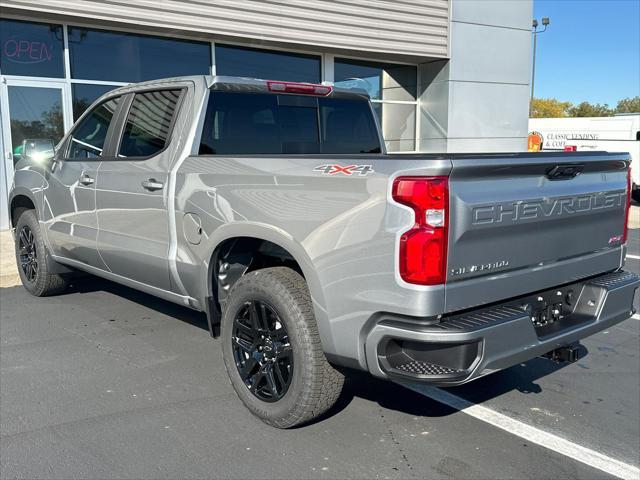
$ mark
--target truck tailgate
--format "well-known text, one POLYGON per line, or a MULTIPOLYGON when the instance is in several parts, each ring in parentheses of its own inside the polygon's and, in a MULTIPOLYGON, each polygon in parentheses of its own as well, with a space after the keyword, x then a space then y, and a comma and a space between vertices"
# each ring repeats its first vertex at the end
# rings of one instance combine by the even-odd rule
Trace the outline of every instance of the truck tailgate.
POLYGON ((578 154, 557 153, 471 155, 453 155, 450 182, 450 215, 448 268, 445 305, 447 311, 459 310, 551 287, 619 268, 622 261, 622 241, 627 203, 627 173, 629 158, 627 154, 612 154, 601 152, 578 154))

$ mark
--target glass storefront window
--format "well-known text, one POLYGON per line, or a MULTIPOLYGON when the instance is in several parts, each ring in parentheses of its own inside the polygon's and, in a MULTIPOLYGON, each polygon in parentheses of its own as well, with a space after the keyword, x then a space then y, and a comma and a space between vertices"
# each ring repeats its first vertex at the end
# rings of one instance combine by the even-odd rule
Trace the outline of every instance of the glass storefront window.
POLYGON ((416 107, 414 104, 404 104, 378 102, 373 103, 374 109, 381 127, 386 147, 389 152, 400 151, 411 151, 415 150, 415 137, 416 107))
POLYGON ((104 94, 118 87, 111 85, 83 84, 75 83, 72 86, 72 93, 73 113, 74 121, 76 121, 92 103, 104 94))
POLYGON ((382 130, 387 150, 391 152, 398 151, 414 151, 416 147, 417 73, 417 67, 410 65, 379 63, 350 59, 336 58, 334 66, 334 84, 339 87, 346 88, 357 88, 366 90, 373 102, 373 106, 382 130))
POLYGON ((321 82, 321 57, 310 55, 224 45, 216 45, 215 49, 216 69, 216 75, 222 75, 248 77, 264 79, 317 83, 321 82))
POLYGON ((59 25, 40 23, 34 23, 4 19, 0 19, 0 72, 4 75, 9 75, 64 78, 63 53, 64 49, 63 42, 63 27, 59 25))
POLYGON ((11 142, 13 151, 14 163, 21 159, 23 143, 26 139, 51 139, 55 144, 63 137, 64 127, 62 107, 62 90, 58 88, 44 88, 20 86, 8 86, 8 95, 10 118, 11 142))
POLYGON ((364 88, 373 100, 394 101, 416 101, 417 67, 409 65, 375 63, 371 62, 336 58, 334 68, 334 85, 349 88, 364 88))
POLYGON ((176 40, 167 38, 75 27, 69 26, 68 31, 68 38, 71 68, 71 77, 76 79, 127 82, 136 82, 185 75, 209 74, 211 59, 210 44, 203 42, 176 40))

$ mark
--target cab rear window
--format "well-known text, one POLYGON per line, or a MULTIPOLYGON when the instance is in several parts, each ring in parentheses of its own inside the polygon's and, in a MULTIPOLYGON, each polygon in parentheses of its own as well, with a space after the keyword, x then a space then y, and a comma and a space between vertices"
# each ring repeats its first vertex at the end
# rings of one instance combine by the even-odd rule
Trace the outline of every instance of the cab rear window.
POLYGON ((307 154, 330 153, 352 154, 380 152, 380 144, 372 112, 367 101, 363 99, 351 99, 257 93, 225 92, 211 91, 199 149, 199 154, 234 155, 273 154, 307 154))

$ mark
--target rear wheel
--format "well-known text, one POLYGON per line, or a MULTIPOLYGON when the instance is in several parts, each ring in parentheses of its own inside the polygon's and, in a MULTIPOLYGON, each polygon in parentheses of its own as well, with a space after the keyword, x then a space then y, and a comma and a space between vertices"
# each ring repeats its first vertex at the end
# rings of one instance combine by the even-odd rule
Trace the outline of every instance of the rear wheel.
POLYGON ((69 284, 66 278, 58 274, 48 273, 48 260, 49 254, 46 249, 37 217, 33 210, 26 210, 20 215, 16 227, 16 235, 15 248, 18 270, 23 286, 34 296, 46 296, 61 293, 69 284))
POLYGON ((293 270, 281 266, 250 272, 239 280, 230 293, 222 321, 222 336, 224 362, 233 387, 241 400, 248 409, 266 423, 279 428, 288 428, 310 421, 328 410, 336 401, 342 389, 344 377, 328 363, 322 350, 318 331, 307 286, 303 278, 293 270))
POLYGON ((640 203, 640 186, 634 185, 634 187, 632 190, 632 197, 634 201, 640 203))

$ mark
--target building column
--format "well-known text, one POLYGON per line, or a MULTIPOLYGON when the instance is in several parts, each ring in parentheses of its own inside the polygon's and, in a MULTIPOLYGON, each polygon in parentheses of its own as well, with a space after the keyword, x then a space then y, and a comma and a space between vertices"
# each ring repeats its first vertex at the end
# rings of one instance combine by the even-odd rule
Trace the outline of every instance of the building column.
MULTIPOLYGON (((1 112, 0 113, 0 231, 9 229, 10 226, 9 217, 8 194, 9 176, 13 174, 7 171, 8 163, 6 159, 7 150, 5 149, 4 138, 4 128, 10 129, 10 126, 3 124, 1 112)), ((0 95, 3 95, 7 91, 0 86, 0 95)))
POLYGON ((531 66, 531 35, 530 30, 533 8, 533 0, 487 0, 483 1, 451 0, 450 25, 450 60, 439 60, 419 65, 421 82, 419 89, 420 115, 420 150, 427 152, 492 152, 525 151, 528 126, 529 90, 531 66))

